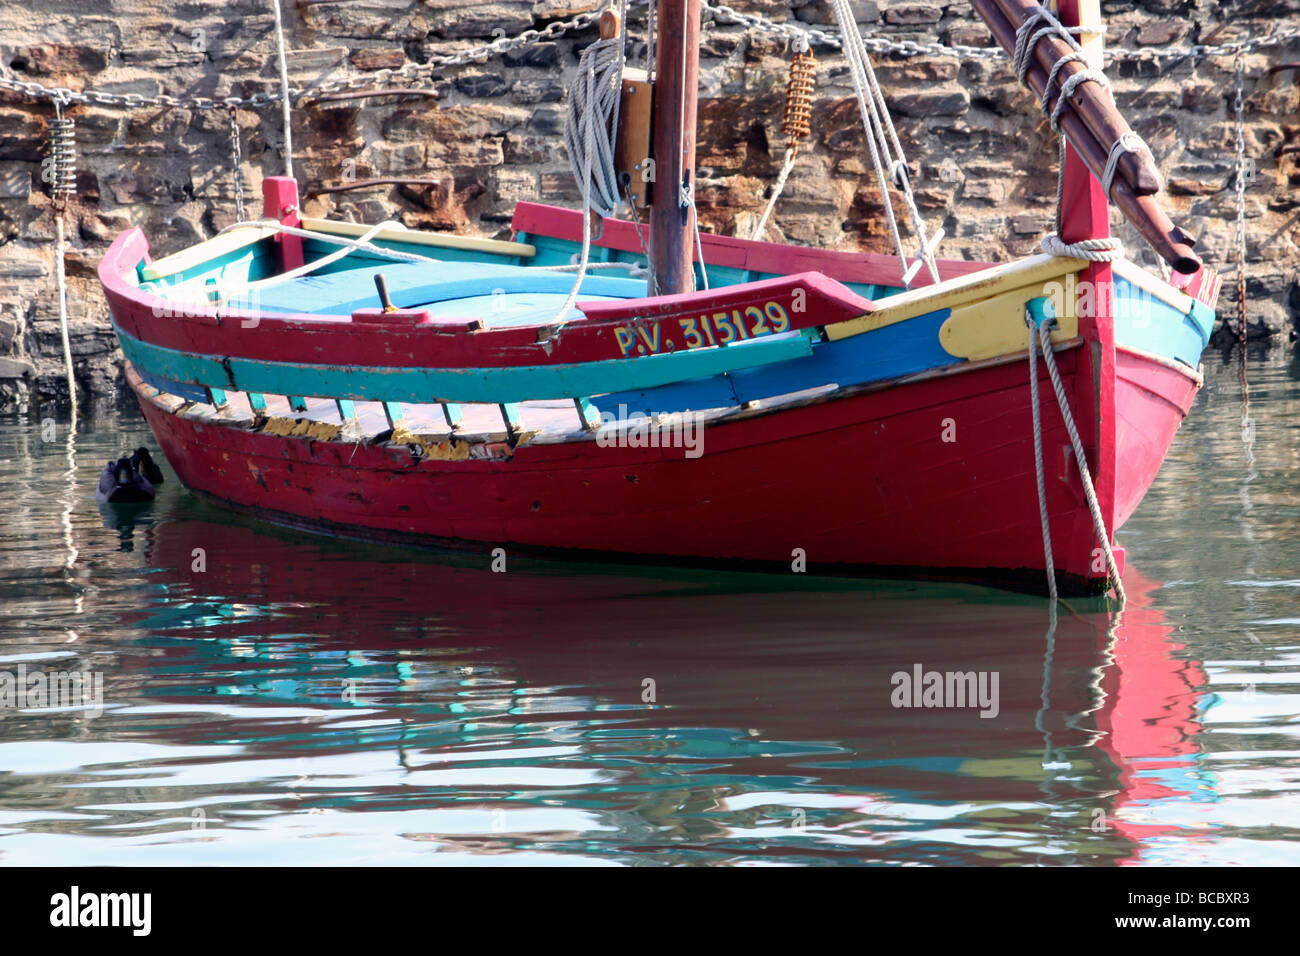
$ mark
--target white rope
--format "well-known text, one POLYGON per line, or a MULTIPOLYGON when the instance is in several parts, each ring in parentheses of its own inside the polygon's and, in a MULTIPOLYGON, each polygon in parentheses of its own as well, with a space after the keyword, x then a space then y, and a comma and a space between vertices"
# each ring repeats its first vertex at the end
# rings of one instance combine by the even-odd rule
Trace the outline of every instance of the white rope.
MULTIPOLYGON (((369 245, 369 240, 384 229, 399 226, 396 222, 386 221, 373 225, 362 235, 351 240, 344 240, 340 249, 323 257, 295 268, 264 279, 250 281, 222 290, 224 296, 228 296, 234 291, 240 292, 268 288, 312 272, 344 257, 359 248, 369 245)), ((285 231, 289 231, 288 227, 282 227, 285 231)))
POLYGON ((1076 87, 1085 82, 1095 82, 1109 92, 1108 78, 1101 70, 1089 69, 1070 75, 1062 85, 1056 103, 1051 112, 1050 119, 1052 129, 1059 132, 1059 119, 1076 87))
POLYGON ((279 0, 271 0, 274 11, 279 71, 280 75, 282 115, 284 142, 285 176, 293 178, 291 119, 291 100, 289 90, 286 48, 286 43, 279 0))
MULTIPOLYGON (((635 276, 643 276, 648 274, 648 268, 643 264, 631 262, 612 261, 610 262, 601 262, 589 263, 587 267, 589 271, 605 269, 623 269, 635 276)), ((527 266, 523 268, 540 271, 571 272, 580 268, 580 262, 561 265, 539 265, 527 266)))
POLYGON ((798 150, 794 148, 787 148, 785 162, 773 189, 773 193, 759 221, 753 230, 750 238, 755 241, 762 240, 765 232, 766 226, 778 200, 784 189, 796 162, 798 150))
MULTIPOLYGON (((707 268, 704 259, 698 211, 695 203, 694 192, 694 184, 692 180, 692 185, 689 191, 683 190, 686 194, 686 202, 689 207, 693 225, 694 241, 694 253, 699 262, 700 274, 704 290, 708 290, 710 286, 707 268)), ((692 279, 694 276, 694 270, 692 266, 692 279)))
POLYGON ((573 175, 584 195, 584 202, 602 216, 613 216, 621 201, 617 172, 614 167, 614 133, 617 129, 623 60, 622 45, 622 35, 613 38, 596 40, 580 56, 578 77, 568 90, 568 111, 565 128, 565 143, 573 175))
POLYGON ((1129 152, 1135 153, 1141 150, 1151 151, 1143 139, 1136 132, 1129 130, 1123 133, 1112 146, 1109 152, 1102 180, 1103 191, 1109 197, 1111 189, 1121 156, 1129 152))
POLYGON ((881 88, 875 74, 860 31, 848 0, 833 0, 833 6, 842 37, 843 48, 853 81, 861 115, 882 197, 882 201, 902 272, 904 285, 908 287, 915 270, 909 270, 888 190, 888 183, 891 179, 898 187, 903 197, 913 229, 919 241, 918 257, 923 261, 935 282, 939 281, 933 243, 928 237, 911 189, 903 150, 881 88))
MULTIPOLYGON (((1053 348, 1050 339, 1050 322, 1044 321, 1037 326, 1037 343, 1041 348, 1065 427, 1070 438, 1095 532, 1105 558, 1111 583, 1122 608, 1126 602, 1126 596, 1110 542, 1110 537, 1096 497, 1095 489, 1084 451, 1055 361, 1053 348)), ((1041 423, 1038 409, 1036 365, 1033 339, 1035 332, 1031 315, 1027 312, 1026 317, 1031 334, 1030 356, 1034 373, 1031 377, 1031 399, 1034 405, 1034 430, 1036 462, 1040 503, 1040 516, 1043 522, 1044 543, 1050 594, 1056 598, 1055 574, 1051 554, 1050 535, 1046 515, 1046 498, 1042 476, 1041 447, 1041 423)))
POLYGON ((626 2, 621 2, 619 12, 619 31, 615 37, 598 39, 580 54, 578 79, 570 86, 565 140, 571 167, 583 195, 581 255, 574 284, 554 318, 555 324, 564 321, 576 301, 588 270, 591 244, 591 211, 607 217, 615 212, 621 198, 614 161, 614 138, 618 128, 622 76, 625 54, 626 2))
POLYGON ((1064 243, 1056 232, 1043 237, 1039 246, 1050 255, 1075 258, 1101 262, 1110 262, 1125 259, 1125 250, 1122 241, 1114 236, 1082 240, 1074 243, 1064 243))

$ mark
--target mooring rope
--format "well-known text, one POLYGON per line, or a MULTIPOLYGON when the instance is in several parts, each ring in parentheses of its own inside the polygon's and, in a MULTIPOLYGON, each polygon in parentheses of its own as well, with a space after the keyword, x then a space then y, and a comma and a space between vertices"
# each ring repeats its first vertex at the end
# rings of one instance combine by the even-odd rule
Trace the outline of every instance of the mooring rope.
POLYGON ((1105 559, 1110 580, 1122 609, 1126 602, 1126 596, 1103 516, 1100 509, 1082 441, 1078 433, 1054 356, 1054 351, 1050 338, 1050 318, 1037 323, 1027 308, 1026 319, 1030 334, 1031 394, 1037 481, 1049 594, 1054 602, 1058 597, 1048 521, 1042 459, 1041 415, 1037 398, 1037 351, 1041 349, 1062 417, 1071 442, 1095 532, 1105 559))
POLYGON ((1035 466, 1039 509, 1049 596, 1054 604, 1058 597, 1046 496, 1042 447, 1041 412, 1039 399, 1037 350, 1038 340, 1031 313, 1027 311, 1027 320, 1029 324, 1029 372, 1035 466))
POLYGON ((66 250, 65 215, 68 201, 76 190, 75 149, 75 132, 74 121, 63 114, 63 102, 54 100, 55 116, 49 125, 51 144, 49 166, 56 232, 55 271, 59 309, 61 342, 71 410, 71 429, 75 433, 77 422, 77 393, 70 342, 65 256, 66 250))

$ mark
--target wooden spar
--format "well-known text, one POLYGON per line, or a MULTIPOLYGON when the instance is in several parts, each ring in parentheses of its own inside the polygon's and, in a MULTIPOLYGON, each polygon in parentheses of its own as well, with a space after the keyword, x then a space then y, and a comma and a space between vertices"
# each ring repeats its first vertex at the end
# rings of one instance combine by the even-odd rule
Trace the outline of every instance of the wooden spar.
MULTIPOLYGON (((1116 175, 1110 197, 1125 216, 1151 244, 1158 254, 1179 273, 1195 273, 1202 264, 1192 247, 1193 240, 1171 222, 1154 196, 1138 196, 1123 177, 1116 175)), ((1097 142, 1079 116, 1067 108, 1060 116, 1060 128, 1098 182, 1103 178, 1109 146, 1104 148, 1097 142)), ((1008 51, 1015 49, 1015 28, 990 0, 972 0, 996 39, 1008 51)), ((1041 98, 1048 74, 1035 62, 1027 73, 1027 81, 1031 90, 1041 98)))
POLYGON ((680 191, 694 188, 701 0, 657 0, 656 77, 654 96, 653 143, 654 173, 650 227, 649 255, 655 280, 655 294, 670 295, 693 291, 695 209, 681 204, 680 191))
MULTIPOLYGON (((1084 83, 1077 87, 1066 108, 1075 111, 1096 140, 1106 151, 1131 129, 1109 98, 1098 85, 1084 83)), ((1161 190, 1161 179, 1153 158, 1146 152, 1124 152, 1119 159, 1118 172, 1138 195, 1153 195, 1161 190)), ((1035 60, 1046 78, 1057 61, 1073 52, 1067 42, 1050 33, 1039 40, 1034 49, 1035 60)), ((991 0, 1011 24, 1018 25, 1026 20, 1038 6, 1035 0, 991 0)), ((1072 60, 1059 70, 1054 87, 1056 93, 1071 75, 1084 72, 1089 68, 1102 69, 1103 64, 1089 57, 1087 64, 1072 60)), ((975 4, 977 11, 988 5, 990 0, 976 0, 975 4)), ((1086 52, 1089 38, 1084 36, 1079 38, 1086 52)))

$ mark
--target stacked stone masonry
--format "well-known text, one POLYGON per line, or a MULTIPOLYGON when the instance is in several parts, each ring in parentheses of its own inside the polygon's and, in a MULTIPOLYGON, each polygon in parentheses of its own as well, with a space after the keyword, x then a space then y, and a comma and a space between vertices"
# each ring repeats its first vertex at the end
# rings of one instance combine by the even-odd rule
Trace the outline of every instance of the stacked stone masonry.
MULTIPOLYGON (((293 115, 294 162, 309 214, 370 222, 395 217, 414 227, 506 238, 517 200, 579 203, 562 146, 566 85, 590 30, 438 75, 437 98, 388 97, 303 104, 293 115), (311 196, 312 189, 385 176, 434 182, 311 196)), ((1016 83, 1007 60, 880 56, 876 63, 911 164, 918 202, 928 224, 945 228, 944 257, 999 260, 1031 253, 1054 220, 1057 144, 1033 97, 1016 83)), ((68 212, 71 343, 79 386, 86 396, 108 396, 121 388, 121 360, 93 272, 112 237, 129 226, 144 228, 156 257, 201 240, 236 219, 229 112, 155 107, 131 110, 77 105, 78 189, 68 212)), ((60 0, 0 0, 0 75, 57 86, 125 93, 221 96, 277 89, 272 0, 60 0)), ((1126 55, 1108 63, 1116 101, 1151 147, 1166 178, 1169 211, 1227 277, 1220 313, 1234 316, 1235 229, 1233 59, 1141 59, 1126 55)), ((0 406, 65 395, 54 279, 54 219, 44 174, 50 106, 0 91, 0 406)), ((592 0, 282 0, 294 87, 400 66, 599 8, 592 0)), ((783 158, 780 128, 790 52, 779 38, 721 24, 705 30, 702 46, 698 200, 704 229, 747 237, 758 219, 783 158)), ((1285 149, 1300 144, 1300 70, 1273 71, 1275 65, 1300 61, 1300 45, 1256 51, 1245 58, 1246 148, 1254 173, 1245 198, 1251 335, 1289 333, 1300 310, 1300 154, 1285 149)), ((768 237, 831 248, 891 251, 847 70, 837 53, 821 47, 812 136, 773 218, 768 237)), ((1108 47, 1157 51, 1263 36, 1280 24, 1300 24, 1300 1, 1224 3, 1207 0, 1103 0, 1108 47)), ((966 2, 862 0, 853 4, 867 36, 989 47, 989 33, 966 2)), ((260 177, 283 169, 280 112, 274 108, 238 110, 244 191, 251 214, 260 210, 260 177)), ((734 0, 742 11, 833 30, 833 14, 825 0, 734 0)), ((1139 262, 1155 262, 1137 234, 1116 216, 1115 228, 1139 262)), ((633 7, 631 54, 634 65, 645 55, 643 8, 633 7)))

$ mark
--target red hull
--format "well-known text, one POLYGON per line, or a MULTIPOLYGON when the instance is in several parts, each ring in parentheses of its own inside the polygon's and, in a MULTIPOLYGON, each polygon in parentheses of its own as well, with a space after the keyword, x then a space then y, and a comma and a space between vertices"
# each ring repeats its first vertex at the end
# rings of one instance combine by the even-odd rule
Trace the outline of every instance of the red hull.
MULTIPOLYGON (((705 427, 702 458, 685 458, 681 449, 600 448, 593 442, 520 445, 506 461, 414 461, 405 450, 270 436, 174 416, 139 390, 143 408, 163 451, 186 486, 237 510, 309 530, 405 543, 523 551, 575 551, 679 562, 790 567, 797 548, 803 550, 809 571, 966 579, 1041 591, 1044 575, 1024 361, 1008 361, 745 416, 705 427)), ((1144 493, 1197 389, 1192 375, 1124 352, 1116 387, 1120 413, 1117 496, 1125 518, 1144 493)), ((1066 452, 1069 440, 1053 403, 1044 402, 1044 444, 1054 549, 1063 592, 1098 593, 1106 580, 1080 483, 1066 452)), ((1085 348, 1059 352, 1060 367, 1072 395, 1086 382, 1075 380, 1085 348)))

